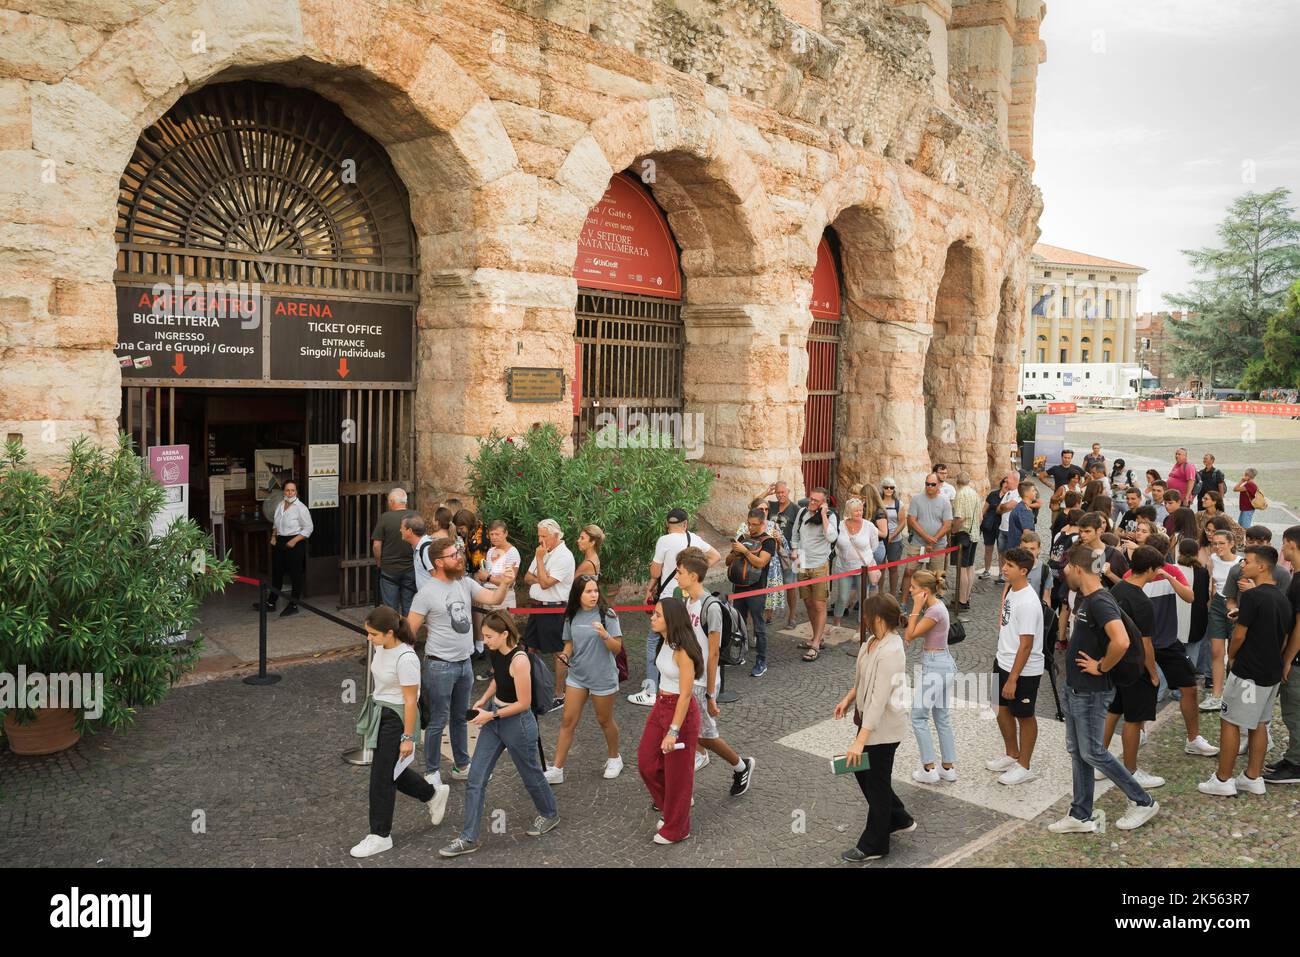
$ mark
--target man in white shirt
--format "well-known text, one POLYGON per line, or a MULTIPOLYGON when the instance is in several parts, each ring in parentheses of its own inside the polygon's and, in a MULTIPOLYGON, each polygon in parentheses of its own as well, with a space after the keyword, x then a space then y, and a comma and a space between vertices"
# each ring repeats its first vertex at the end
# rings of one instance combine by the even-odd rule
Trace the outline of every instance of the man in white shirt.
MULTIPOLYGON (((1021 498, 1018 488, 1020 484, 1019 472, 1009 472, 1004 480, 1007 491, 1003 493, 999 503, 998 510, 1000 517, 998 537, 998 548, 999 556, 1003 555, 1012 547, 1019 543, 1009 541, 1009 525, 1011 513, 1020 502, 1021 498)), ((996 584, 1005 584, 1004 579, 1000 575, 996 584)))
POLYGON ((1045 668, 1043 649, 1043 604, 1035 589, 1030 587, 1028 577, 1036 562, 1030 551, 1018 546, 1006 551, 1002 557, 1002 574, 1008 584, 1001 606, 1000 628, 995 663, 995 670, 998 695, 997 722, 1004 741, 1005 756, 986 763, 989 770, 1003 772, 998 779, 999 783, 1010 786, 1023 783, 1038 777, 1030 768, 1037 735, 1035 708, 1038 687, 1045 668))
MULTIPOLYGON (((561 609, 566 606, 576 571, 576 564, 573 554, 563 541, 563 531, 554 519, 545 519, 538 524, 538 545, 525 577, 525 583, 530 586, 529 593, 535 607, 561 609)), ((524 637, 524 645, 541 653, 555 655, 555 673, 556 681, 553 697, 553 708, 562 706, 567 668, 557 653, 563 650, 563 631, 564 615, 555 613, 529 614, 524 637)), ((533 693, 544 694, 546 689, 536 689, 533 693)))
MULTIPOLYGON (((666 516, 666 533, 657 540, 653 558, 649 567, 649 582, 646 592, 646 604, 653 606, 661 596, 673 596, 678 587, 676 580, 678 554, 687 547, 698 547, 705 553, 711 566, 721 560, 719 553, 700 537, 691 533, 688 528, 688 515, 684 509, 672 508, 666 516)), ((659 674, 654 659, 658 652, 658 644, 650 634, 646 648, 646 675, 640 691, 627 697, 630 702, 649 707, 654 705, 657 693, 659 674)))
POLYGON ((402 518, 400 527, 402 539, 411 546, 416 593, 431 580, 433 568, 433 558, 428 554, 432 538, 427 532, 427 524, 421 515, 413 512, 402 518))
POLYGON ((956 494, 956 490, 954 486, 948 482, 948 466, 942 463, 938 463, 933 466, 933 471, 938 477, 940 484, 940 493, 951 502, 955 500, 956 494))
MULTIPOLYGON (((298 614, 297 602, 302 598, 305 576, 307 548, 305 543, 314 530, 309 510, 299 499, 296 481, 287 481, 284 486, 284 494, 274 513, 270 541, 273 549, 272 585, 278 592, 282 587, 286 571, 292 583, 293 596, 279 617, 298 614)), ((273 594, 267 601, 267 610, 274 610, 278 596, 273 594)))

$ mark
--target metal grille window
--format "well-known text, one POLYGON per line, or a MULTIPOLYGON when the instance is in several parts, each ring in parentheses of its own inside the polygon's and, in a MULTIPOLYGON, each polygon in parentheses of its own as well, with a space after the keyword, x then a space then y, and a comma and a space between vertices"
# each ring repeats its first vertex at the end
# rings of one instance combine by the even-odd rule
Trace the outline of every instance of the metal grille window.
POLYGON ((596 417, 605 411, 616 415, 619 406, 626 407, 628 413, 680 412, 683 406, 683 362, 684 334, 680 302, 619 293, 604 293, 579 289, 576 315, 577 370, 581 385, 580 403, 575 422, 574 442, 581 442, 596 426, 596 417))
POLYGON ((807 344, 808 357, 807 398, 805 408, 805 427, 801 450, 805 492, 818 486, 833 489, 837 456, 835 439, 837 406, 839 393, 839 351, 842 324, 840 319, 817 318, 813 321, 807 344))

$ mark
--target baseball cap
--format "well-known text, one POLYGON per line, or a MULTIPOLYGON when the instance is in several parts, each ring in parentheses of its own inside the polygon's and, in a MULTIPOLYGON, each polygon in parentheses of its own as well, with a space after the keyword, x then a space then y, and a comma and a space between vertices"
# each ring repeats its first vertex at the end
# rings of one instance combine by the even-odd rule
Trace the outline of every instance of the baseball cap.
POLYGON ((685 510, 680 508, 674 508, 667 513, 667 521, 671 523, 686 523, 688 520, 688 516, 685 510))

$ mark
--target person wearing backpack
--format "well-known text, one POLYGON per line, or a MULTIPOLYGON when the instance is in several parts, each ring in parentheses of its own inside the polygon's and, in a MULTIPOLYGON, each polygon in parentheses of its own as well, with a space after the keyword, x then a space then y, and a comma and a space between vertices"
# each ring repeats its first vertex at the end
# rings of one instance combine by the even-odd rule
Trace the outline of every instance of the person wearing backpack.
MULTIPOLYGON (((761 590, 767 587, 770 569, 777 553, 777 541, 766 532, 767 518, 763 509, 755 508, 748 513, 746 536, 738 536, 727 557, 728 578, 733 587, 733 594, 761 590)), ((733 605, 743 621, 747 613, 751 622, 750 628, 755 640, 756 658, 751 677, 760 678, 767 672, 767 641, 765 627, 766 594, 757 594, 733 599, 733 605)))
POLYGON ((716 719, 721 714, 716 699, 724 613, 722 600, 706 592, 702 581, 709 568, 709 559, 700 548, 691 547, 682 550, 677 557, 677 579, 684 592, 686 607, 703 655, 703 672, 693 682, 693 694, 700 713, 699 736, 700 756, 696 758, 695 772, 709 764, 709 752, 718 755, 730 768, 733 774, 730 796, 737 797, 746 793, 751 787, 755 761, 752 757, 742 759, 719 734, 716 719))
POLYGON ((445 810, 445 799, 439 802, 436 789, 408 766, 395 778, 393 773, 399 760, 413 754, 417 732, 416 724, 421 681, 420 660, 413 648, 414 634, 397 612, 386 605, 371 610, 365 621, 367 639, 375 646, 370 665, 374 689, 367 699, 357 725, 373 755, 369 783, 369 834, 349 852, 353 857, 364 858, 390 850, 393 845, 391 834, 396 793, 400 791, 426 804, 433 826, 440 824, 445 810))
POLYGON ((488 782, 502 753, 508 752, 537 810, 537 815, 524 833, 537 838, 559 824, 558 810, 552 790, 545 778, 538 753, 538 728, 536 711, 533 706, 534 693, 547 697, 551 689, 546 684, 534 691, 534 658, 520 643, 519 631, 510 612, 497 610, 487 613, 482 624, 482 633, 494 677, 470 710, 476 712, 471 722, 480 729, 466 788, 464 821, 459 836, 438 852, 441 856, 451 858, 477 851, 488 782))
POLYGON ((1142 650, 1139 637, 1109 591, 1103 587, 1100 578, 1104 555, 1089 545, 1078 544, 1070 550, 1065 572, 1070 587, 1076 592, 1066 659, 1066 687, 1063 697, 1067 748, 1072 760, 1073 799, 1067 816, 1048 826, 1052 833, 1098 833, 1105 830, 1105 812, 1094 810, 1094 769, 1099 769, 1115 783, 1130 801, 1129 808, 1116 825, 1125 831, 1139 827, 1158 813, 1159 805, 1102 743, 1106 710, 1115 682, 1129 684, 1142 678, 1138 664, 1142 650))
POLYGON ((1232 489, 1239 494, 1239 516, 1238 523, 1243 528, 1248 528, 1252 525, 1254 513, 1258 508, 1267 507, 1267 502, 1260 492, 1255 480, 1258 474, 1255 468, 1246 468, 1240 481, 1232 489))
POLYGON ((564 708, 555 753, 555 763, 546 769, 546 780, 553 785, 563 783, 565 762, 577 724, 589 696, 607 745, 607 757, 603 773, 605 779, 615 779, 624 768, 619 748, 619 729, 614 717, 614 699, 618 689, 617 652, 622 648, 621 629, 618 617, 606 604, 595 575, 579 575, 573 584, 564 614, 562 662, 567 666, 564 708))

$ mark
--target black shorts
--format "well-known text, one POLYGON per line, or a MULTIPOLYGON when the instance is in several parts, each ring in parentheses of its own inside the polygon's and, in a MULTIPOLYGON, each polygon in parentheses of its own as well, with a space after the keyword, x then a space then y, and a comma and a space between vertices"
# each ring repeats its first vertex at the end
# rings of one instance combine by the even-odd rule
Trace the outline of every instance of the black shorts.
POLYGON ((1155 657, 1157 666, 1164 675, 1166 682, 1171 689, 1183 689, 1193 687, 1196 683, 1197 672, 1180 644, 1163 649, 1155 648, 1155 657))
MULTIPOLYGON (((523 640, 524 646, 545 653, 554 653, 564 650, 563 634, 564 616, 562 612, 557 613, 529 614, 523 640)), ((555 605, 557 609, 563 609, 564 605, 555 605)))
POLYGON ((996 694, 999 707, 1006 707, 1014 718, 1034 718, 1036 699, 1039 685, 1042 675, 1029 676, 1021 675, 1017 680, 1014 697, 1009 700, 1002 696, 1002 690, 1010 676, 1009 672, 1004 671, 995 662, 995 671, 997 683, 996 694))
POLYGON ((959 560, 953 563, 963 568, 974 566, 977 548, 977 543, 973 541, 968 532, 958 532, 953 535, 952 544, 960 548, 956 556, 959 560))
POLYGON ((1156 715, 1157 686, 1152 684, 1145 670, 1134 684, 1122 687, 1116 685, 1114 698, 1108 708, 1109 714, 1122 715, 1126 723, 1135 723, 1153 721, 1156 715))
POLYGON ((995 525, 992 529, 980 528, 981 534, 984 545, 991 547, 997 545, 999 528, 995 525))

